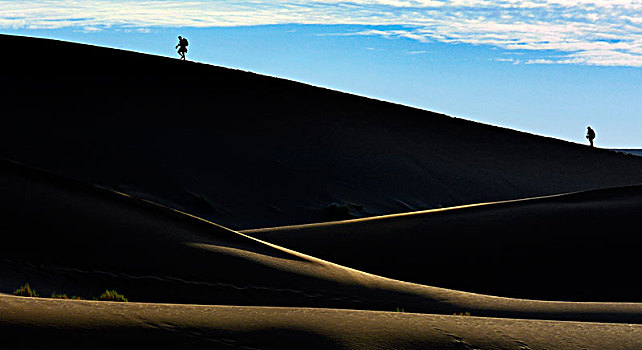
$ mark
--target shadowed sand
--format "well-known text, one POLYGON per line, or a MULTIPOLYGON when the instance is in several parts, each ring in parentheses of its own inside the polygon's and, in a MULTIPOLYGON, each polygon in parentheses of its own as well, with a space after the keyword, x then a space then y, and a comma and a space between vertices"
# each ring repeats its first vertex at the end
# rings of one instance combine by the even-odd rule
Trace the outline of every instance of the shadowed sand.
POLYGON ((135 301, 213 304, 341 308, 391 311, 401 307, 410 312, 451 314, 457 312, 467 312, 479 316, 636 323, 642 322, 642 303, 578 303, 548 302, 494 297, 468 293, 393 280, 354 270, 261 241, 185 214, 108 191, 98 189, 3 161, 0 165, 0 180, 2 192, 1 227, 4 237, 0 252, 0 292, 10 292, 27 281, 44 295, 59 292, 83 296, 96 295, 106 288, 115 288, 135 301))
POLYGON ((45 296, 54 291, 85 296, 97 293, 106 288, 116 288, 134 300, 178 303, 276 305, 290 307, 173 305, 169 304, 93 302, 0 296, 0 332, 5 346, 21 346, 31 348, 50 348, 53 342, 67 348, 109 348, 125 343, 136 346, 261 348, 414 349, 538 349, 553 348, 576 349, 603 349, 638 348, 641 343, 642 329, 638 323, 642 323, 642 303, 575 303, 545 302, 491 297, 390 280, 337 265, 274 246, 184 214, 122 195, 94 188, 3 161, 0 168, 0 187, 2 191, 1 228, 4 235, 0 265, 0 286, 5 293, 27 280, 45 296), (466 311, 477 317, 327 309, 329 308, 392 310, 398 307, 414 312, 449 313, 466 311), (501 319, 487 316, 614 322, 610 323, 501 319))
POLYGON ((65 348, 112 349, 125 343, 132 346, 171 348, 223 348, 268 349, 298 348, 313 349, 583 349, 636 349, 642 347, 642 325, 506 319, 347 310, 294 308, 182 305, 102 302, 36 299, 0 295, 0 333, 3 337, 3 346, 20 346, 34 349, 49 348, 64 339, 65 348))
POLYGON ((637 157, 495 127, 256 74, 142 54, 55 41, 0 35, 0 42, 18 55, 0 57, 3 81, 0 92, 6 100, 0 138, 0 294, 0 338, 5 347, 85 349, 123 346, 174 348, 505 349, 642 349, 642 305, 636 285, 639 263, 634 243, 636 216, 641 210, 642 161, 637 157), (241 232, 218 225, 246 228, 288 225, 596 189, 600 190, 550 197, 349 221, 241 232), (132 304, 16 297, 7 295, 27 282, 44 298, 55 292, 91 298, 110 288, 126 295, 132 304))
POLYGON ((425 284, 494 295, 553 300, 618 301, 642 301, 640 287, 636 278, 631 278, 640 267, 638 250, 639 218, 642 211, 642 186, 632 186, 505 202, 475 205, 346 221, 244 231, 253 236, 295 250, 344 265, 388 277, 425 284))
MULTIPOLYGON (((361 217, 492 201, 522 198, 642 183, 642 159, 636 157, 479 123, 276 78, 231 69, 132 52, 56 41, 0 35, 0 44, 16 54, 0 56, 2 82, 0 93, 9 102, 3 105, 3 125, 0 129, 0 156, 49 171, 148 199, 207 219, 233 229, 269 227, 361 217)), ((582 124, 577 133, 585 133, 582 124)))

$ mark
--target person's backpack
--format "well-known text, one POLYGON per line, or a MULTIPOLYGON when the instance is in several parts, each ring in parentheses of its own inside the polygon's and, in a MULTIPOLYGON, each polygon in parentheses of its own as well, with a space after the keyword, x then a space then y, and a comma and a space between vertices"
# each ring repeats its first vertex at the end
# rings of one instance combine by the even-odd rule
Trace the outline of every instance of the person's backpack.
POLYGON ((181 41, 181 46, 187 47, 188 45, 189 44, 187 39, 186 38, 182 38, 181 41))

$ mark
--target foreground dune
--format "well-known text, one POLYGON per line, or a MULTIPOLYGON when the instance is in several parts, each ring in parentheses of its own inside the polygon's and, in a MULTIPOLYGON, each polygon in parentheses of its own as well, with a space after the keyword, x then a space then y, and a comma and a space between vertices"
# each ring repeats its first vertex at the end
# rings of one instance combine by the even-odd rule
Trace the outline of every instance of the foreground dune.
MULTIPOLYGON (((395 213, 482 202, 522 198, 642 183, 642 158, 478 123, 294 82, 230 69, 132 52, 57 41, 0 35, 0 45, 12 48, 16 55, 0 55, 1 93, 5 100, 0 138, 0 156, 73 178, 148 199, 207 219, 233 229, 271 227, 395 213)), ((578 133, 583 134, 585 125, 577 125, 578 133)))
POLYGON ((642 294, 636 276, 640 268, 638 238, 639 217, 642 212, 642 185, 498 203, 494 203, 346 221, 244 231, 253 236, 288 248, 337 263, 384 276, 418 283, 488 294, 538 299, 584 301, 641 301, 642 294))
POLYGON ((102 290, 114 288, 136 301, 239 305, 319 307, 391 311, 401 308, 411 312, 450 314, 464 312, 479 316, 632 323, 642 322, 642 303, 564 303, 502 298, 468 293, 393 280, 351 269, 276 246, 172 210, 108 191, 98 189, 3 161, 0 165, 0 180, 3 200, 0 209, 3 243, 0 247, 0 292, 8 293, 27 282, 44 296, 55 292, 86 297, 98 295, 102 290))
POLYGON ((314 349, 576 349, 638 349, 642 347, 642 325, 506 319, 347 310, 296 308, 216 306, 126 303, 35 299, 0 295, 0 333, 3 337, 3 346, 11 348, 49 349, 64 340, 64 349, 111 349, 126 344, 130 346, 172 348, 314 349))

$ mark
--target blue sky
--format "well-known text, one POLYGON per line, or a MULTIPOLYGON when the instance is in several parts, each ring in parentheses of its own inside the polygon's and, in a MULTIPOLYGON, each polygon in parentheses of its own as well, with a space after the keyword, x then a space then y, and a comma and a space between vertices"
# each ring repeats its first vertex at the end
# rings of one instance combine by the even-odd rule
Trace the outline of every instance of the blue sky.
POLYGON ((642 148, 642 0, 499 0, 357 0, 349 1, 327 0, 241 0, 219 1, 183 0, 66 0, 0 1, 0 32, 74 41, 175 57, 176 35, 183 35, 190 39, 189 59, 281 77, 444 113, 458 117, 582 143, 587 124, 597 131, 596 146, 615 148, 642 148))

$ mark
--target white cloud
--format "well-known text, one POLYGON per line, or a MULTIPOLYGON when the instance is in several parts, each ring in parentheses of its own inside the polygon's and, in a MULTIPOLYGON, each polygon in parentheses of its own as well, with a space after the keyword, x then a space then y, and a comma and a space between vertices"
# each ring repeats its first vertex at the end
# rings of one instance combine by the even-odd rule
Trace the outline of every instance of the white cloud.
POLYGON ((180 27, 239 26, 277 24, 344 24, 378 26, 382 28, 393 25, 405 29, 364 31, 350 35, 376 35, 392 38, 407 38, 424 42, 433 41, 453 42, 495 46, 510 50, 552 50, 566 52, 565 58, 556 59, 534 60, 529 63, 642 66, 642 0, 399 0, 229 0, 223 1, 185 0, 0 0, 0 28, 50 28, 71 27, 89 31, 111 26, 125 26, 143 30, 155 26, 180 27))
POLYGON ((559 61, 548 59, 533 59, 525 62, 525 64, 556 64, 561 62, 559 61))
POLYGON ((82 28, 82 32, 87 33, 99 32, 103 30, 102 28, 93 27, 89 26, 82 28))
POLYGON ((519 61, 513 58, 494 58, 490 60, 501 62, 517 62, 519 61))

